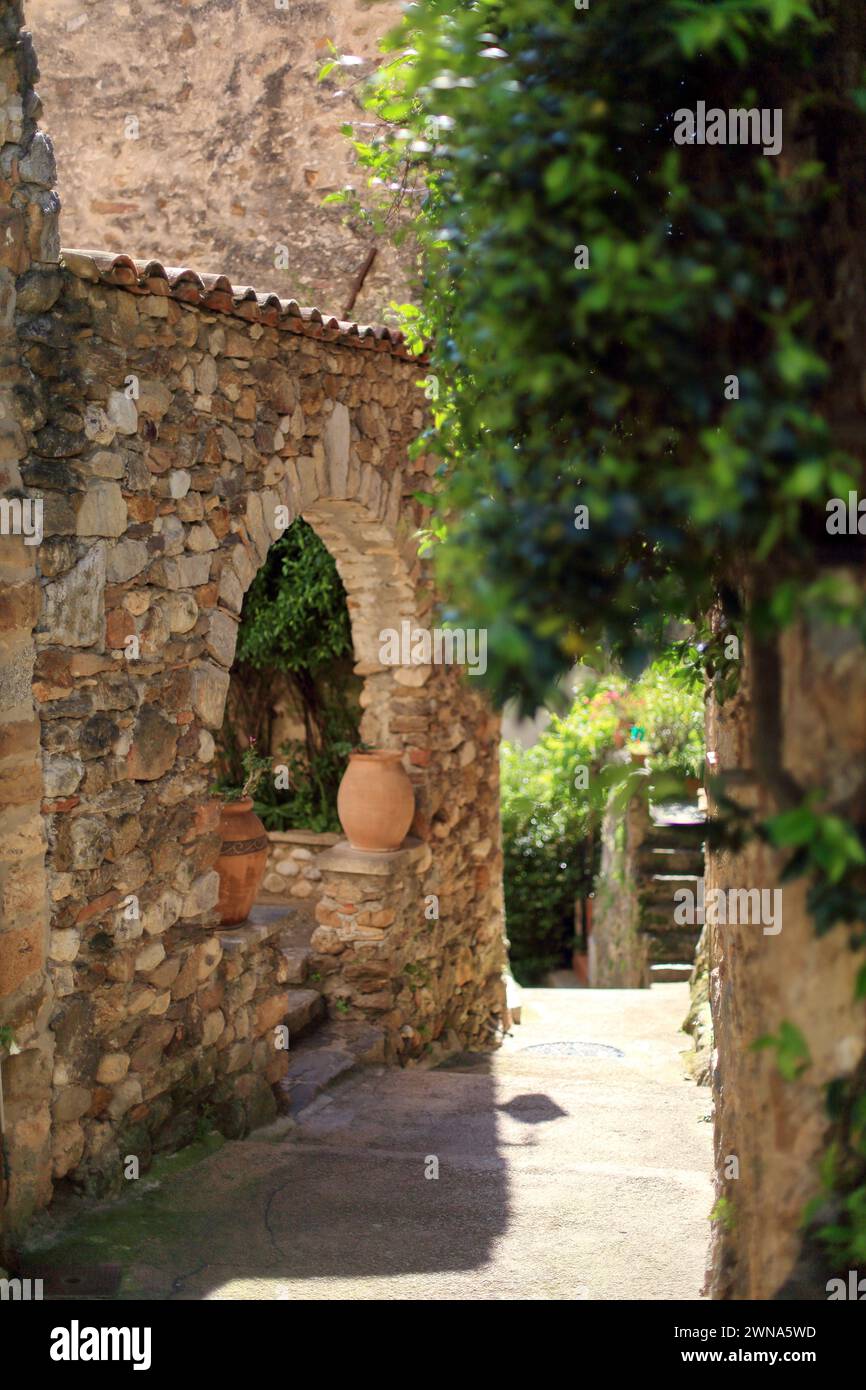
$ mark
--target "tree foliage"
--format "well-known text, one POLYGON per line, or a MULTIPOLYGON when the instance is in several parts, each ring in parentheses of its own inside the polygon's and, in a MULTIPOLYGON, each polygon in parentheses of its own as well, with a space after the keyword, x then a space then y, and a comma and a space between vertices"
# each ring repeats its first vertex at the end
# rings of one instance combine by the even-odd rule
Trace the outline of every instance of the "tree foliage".
POLYGON ((337 831, 336 794, 349 751, 358 739, 360 681, 352 674, 353 648, 345 591, 332 556, 311 527, 299 517, 272 548, 246 596, 239 630, 229 712, 220 737, 220 765, 224 783, 236 783, 241 776, 242 752, 252 737, 259 748, 271 750, 275 701, 283 693, 304 727, 304 739, 283 743, 278 760, 289 769, 289 789, 277 788, 273 776, 260 784, 254 807, 269 830, 303 829, 337 831))
MULTIPOLYGON (((536 744, 526 749, 508 741, 502 745, 501 815, 503 839, 506 921, 512 967, 522 984, 537 983, 550 970, 566 964, 575 935, 575 901, 592 893, 599 862, 599 832, 605 804, 618 783, 626 797, 637 789, 629 768, 628 745, 638 743, 647 755, 652 788, 673 790, 681 777, 700 775, 704 764, 703 715, 703 683, 667 658, 651 665, 635 685, 616 675, 601 676, 585 669, 571 708, 563 717, 554 716, 536 744)), ((640 791, 649 785, 642 777, 640 791)))
MULTIPOLYGON (((701 621, 719 599, 728 623, 739 622, 744 556, 768 578, 758 587, 764 618, 784 621, 817 597, 816 533, 824 531, 824 502, 856 484, 856 467, 833 442, 827 408, 835 347, 815 304, 823 271, 807 253, 837 191, 832 169, 806 153, 832 145, 832 129, 863 122, 864 88, 842 86, 833 60, 837 5, 811 5, 802 0, 736 0, 711 7, 679 0, 609 0, 579 13, 561 0, 432 0, 408 6, 404 28, 390 40, 399 55, 380 70, 370 103, 383 122, 378 138, 355 143, 375 182, 369 218, 381 227, 397 197, 417 210, 410 226, 423 254, 422 308, 409 325, 433 339, 433 373, 438 379, 434 436, 442 455, 440 572, 469 621, 488 627, 491 677, 496 692, 535 705, 576 656, 602 642, 640 665, 658 639, 665 614, 701 621), (721 107, 785 108, 785 158, 767 158, 754 146, 675 146, 674 111, 700 101, 721 107), (589 527, 575 529, 574 505, 589 509, 589 527), (725 399, 725 381, 739 378, 739 399, 725 399), (577 246, 588 248, 589 268, 575 268, 577 246)), ((846 596, 820 587, 820 601, 845 606, 846 596)))

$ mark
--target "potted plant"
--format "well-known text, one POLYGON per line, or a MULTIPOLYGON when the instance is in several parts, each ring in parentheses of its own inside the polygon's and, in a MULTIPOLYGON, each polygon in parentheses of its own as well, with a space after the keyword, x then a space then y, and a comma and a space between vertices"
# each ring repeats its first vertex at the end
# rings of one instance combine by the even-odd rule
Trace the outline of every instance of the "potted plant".
POLYGON ((338 791, 337 808, 340 822, 352 848, 370 852, 390 852, 400 848, 412 822, 415 808, 413 787, 403 767, 401 750, 371 749, 362 745, 350 753, 349 761, 338 791))
POLYGON ((254 739, 250 739, 248 747, 241 756, 244 780, 241 786, 220 786, 213 791, 222 801, 219 829, 222 842, 220 854, 215 865, 220 881, 218 909, 222 926, 235 925, 247 919, 258 894, 265 871, 269 846, 268 837, 262 822, 253 809, 252 794, 271 767, 271 759, 256 752, 254 739))

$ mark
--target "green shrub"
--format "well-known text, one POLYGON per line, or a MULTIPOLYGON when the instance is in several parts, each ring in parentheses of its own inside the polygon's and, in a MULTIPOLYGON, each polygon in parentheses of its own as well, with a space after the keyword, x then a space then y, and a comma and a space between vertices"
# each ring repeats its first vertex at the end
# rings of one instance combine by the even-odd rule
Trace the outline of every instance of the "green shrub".
POLYGON ((628 701, 628 707, 632 720, 649 746, 648 762, 653 773, 665 772, 675 777, 701 777, 704 770, 705 755, 704 710, 704 682, 696 666, 683 666, 672 651, 652 663, 635 684, 628 701))
POLYGON ((285 791, 276 789, 272 779, 262 785, 253 807, 267 830, 282 831, 293 829, 306 829, 318 832, 339 832, 340 826, 336 808, 336 795, 353 745, 352 741, 332 738, 309 759, 305 744, 297 740, 282 744, 279 753, 279 761, 288 767, 290 787, 285 791))
POLYGON ((274 761, 288 767, 288 789, 277 789, 274 777, 263 780, 256 793, 255 808, 269 831, 302 828, 324 831, 339 830, 335 799, 350 749, 358 743, 360 679, 353 674, 353 644, 345 592, 332 556, 311 527, 299 518, 272 547, 244 602, 226 717, 219 736, 217 769, 222 785, 242 782, 242 756, 252 738, 259 749, 272 749, 275 699, 283 697, 290 711, 304 724, 304 739, 283 743, 274 761))
POLYGON ((514 974, 522 984, 538 983, 548 971, 569 964, 569 953, 575 941, 574 902, 592 891, 599 864, 599 830, 605 803, 613 784, 630 770, 626 756, 614 761, 616 751, 638 741, 646 748, 651 772, 694 776, 700 773, 704 760, 702 680, 681 669, 671 654, 652 665, 637 683, 629 684, 621 676, 592 676, 578 691, 571 710, 563 717, 554 716, 537 743, 527 750, 505 741, 501 756, 501 807, 503 840, 506 920, 514 974))
POLYGON ((501 754, 501 803, 506 921, 512 968, 520 983, 535 984, 550 970, 566 964, 573 940, 575 900, 591 891, 597 859, 597 831, 602 795, 600 768, 615 748, 615 738, 622 721, 622 682, 593 680, 578 696, 566 717, 554 716, 538 742, 527 750, 506 741, 501 754))

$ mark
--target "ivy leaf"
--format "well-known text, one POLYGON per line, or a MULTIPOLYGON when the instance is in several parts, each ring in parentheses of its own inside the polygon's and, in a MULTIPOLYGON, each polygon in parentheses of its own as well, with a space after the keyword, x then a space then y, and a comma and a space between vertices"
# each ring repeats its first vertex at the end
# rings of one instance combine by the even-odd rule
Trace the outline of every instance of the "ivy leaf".
POLYGON ((808 843, 814 837, 818 818, 807 803, 769 819, 765 825, 773 844, 780 848, 801 846, 808 843))

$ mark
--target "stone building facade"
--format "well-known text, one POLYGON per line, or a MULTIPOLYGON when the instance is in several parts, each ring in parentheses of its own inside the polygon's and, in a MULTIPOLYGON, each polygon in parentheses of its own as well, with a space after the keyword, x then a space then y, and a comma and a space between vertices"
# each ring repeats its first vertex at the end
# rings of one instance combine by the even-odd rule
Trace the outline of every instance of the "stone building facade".
POLYGON ((396 333, 337 321, 271 296, 126 257, 59 251, 51 146, 35 129, 34 62, 18 3, 2 6, 6 127, 2 265, 4 297, 4 491, 7 498, 42 502, 42 539, 3 535, 2 876, 0 1019, 21 1051, 3 1060, 10 1184, 3 1210, 13 1231, 64 1177, 96 1190, 111 1189, 125 1156, 180 1143, 189 1114, 204 1108, 235 1134, 267 1117, 286 1058, 272 1036, 286 1014, 288 971, 276 932, 258 924, 222 933, 215 924, 218 807, 207 794, 215 733, 220 726, 244 595, 272 543, 296 515, 309 521, 334 555, 347 593, 367 743, 401 748, 416 794, 416 815, 406 849, 374 866, 332 851, 316 937, 322 993, 349 1015, 378 1022, 390 1060, 408 1061, 439 1045, 493 1046, 504 1010, 501 866, 498 825, 498 719, 456 667, 384 666, 378 657, 382 629, 435 624, 435 598, 415 534, 426 518, 419 499, 435 461, 408 452, 424 421, 420 366, 396 333))
POLYGON ((65 244, 161 257, 170 246, 173 264, 231 273, 235 283, 256 285, 342 312, 370 247, 378 249, 351 316, 382 323, 391 301, 406 301, 411 263, 407 248, 399 254, 383 239, 374 243, 367 228, 322 199, 347 186, 363 191, 365 177, 340 126, 351 123, 359 139, 370 138, 372 117, 358 103, 359 88, 382 61, 377 42, 401 17, 399 0, 58 0, 28 0, 27 15, 42 66, 41 93, 46 109, 45 129, 56 144, 65 244), (333 52, 348 59, 320 82, 317 78, 333 52))

